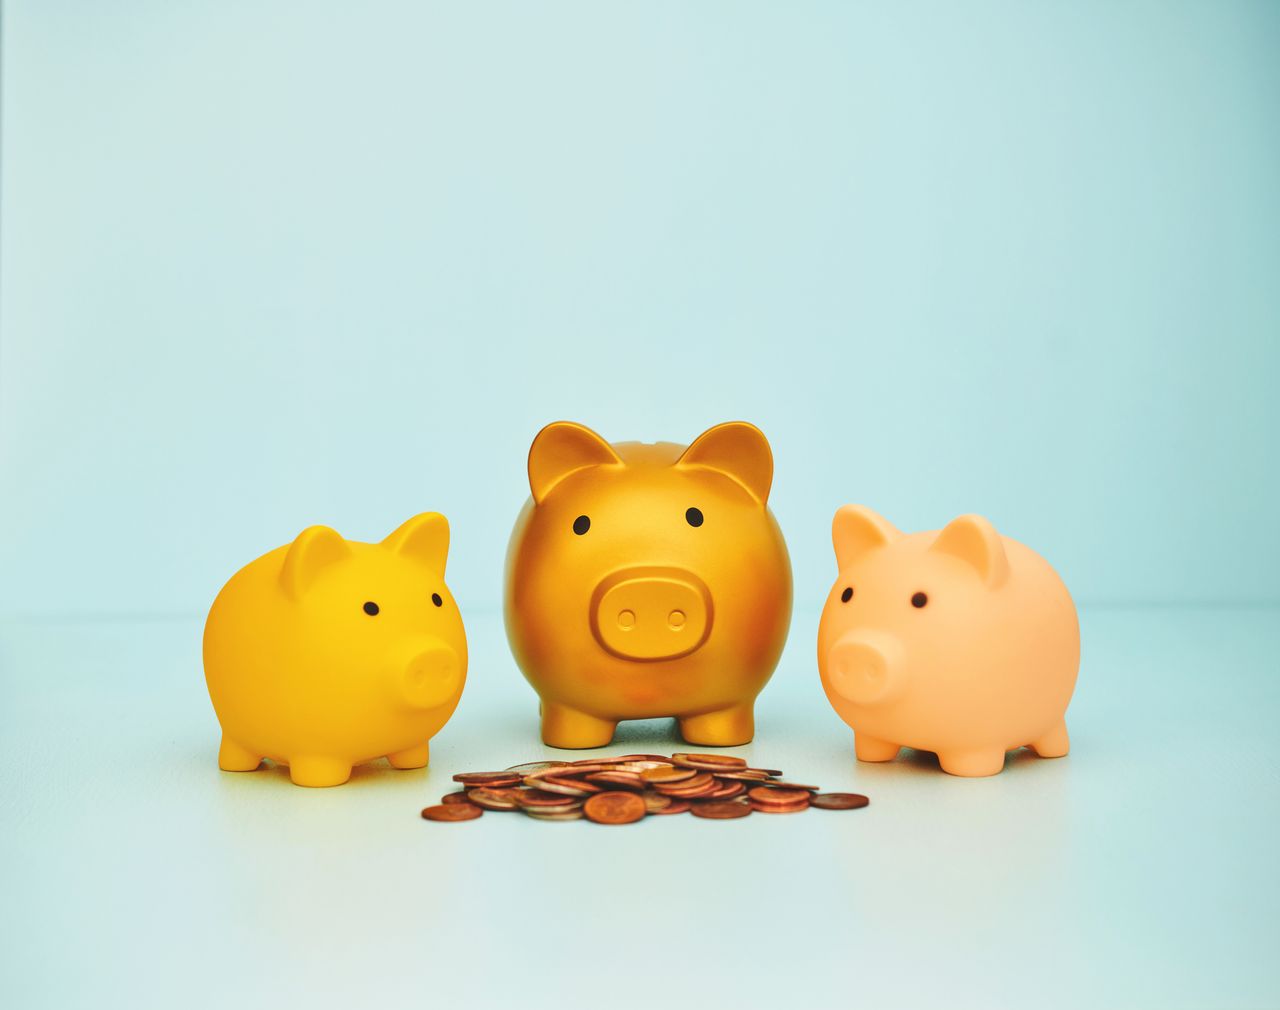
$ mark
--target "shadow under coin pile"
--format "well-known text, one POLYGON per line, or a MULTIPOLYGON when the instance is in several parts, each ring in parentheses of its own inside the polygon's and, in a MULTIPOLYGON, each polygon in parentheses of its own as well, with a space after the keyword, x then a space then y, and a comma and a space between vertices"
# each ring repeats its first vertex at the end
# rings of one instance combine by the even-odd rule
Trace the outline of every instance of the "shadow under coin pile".
POLYGON ((540 761, 515 765, 503 771, 462 773, 452 776, 464 789, 444 796, 441 804, 422 809, 422 818, 434 821, 459 821, 476 819, 486 811, 519 812, 538 820, 576 820, 584 818, 602 824, 630 824, 652 815, 692 814, 706 819, 734 819, 757 812, 772 814, 797 813, 810 809, 849 810, 868 806, 868 797, 856 793, 819 793, 819 787, 783 781, 780 770, 748 767, 744 759, 730 756, 678 753, 669 756, 638 754, 573 761, 540 761))

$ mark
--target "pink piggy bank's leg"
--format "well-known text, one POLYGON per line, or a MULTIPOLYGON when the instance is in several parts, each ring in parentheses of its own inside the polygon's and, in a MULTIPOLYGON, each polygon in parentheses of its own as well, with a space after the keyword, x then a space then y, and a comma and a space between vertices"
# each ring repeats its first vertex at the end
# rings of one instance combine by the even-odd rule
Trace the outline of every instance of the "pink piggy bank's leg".
POLYGON ((1060 720, 1056 726, 1047 733, 1030 744, 1032 748, 1041 758, 1053 758, 1065 756, 1069 751, 1069 739, 1064 720, 1060 720))
POLYGON ((998 774, 1004 769, 1005 753, 1003 748, 981 750, 938 752, 939 763, 944 771, 955 776, 968 777, 984 777, 998 774))
POLYGON ((326 787, 339 785, 345 783, 351 775, 352 767, 350 763, 339 759, 319 757, 293 757, 289 763, 291 779, 295 785, 314 787, 326 787))
POLYGON ((257 769, 261 762, 261 755, 255 754, 223 735, 220 747, 218 761, 220 769, 227 771, 252 771, 257 769))
POLYGON ((417 747, 387 755, 388 760, 392 767, 399 769, 419 769, 427 766, 429 762, 429 741, 417 747))
POLYGON ((883 762, 893 760, 900 752, 900 745, 872 738, 862 733, 855 733, 855 753, 858 760, 866 762, 883 762))
POLYGON ((695 745, 725 747, 742 745, 750 742, 754 735, 753 701, 721 710, 678 719, 681 735, 687 743, 695 745))
POLYGON ((612 741, 616 727, 616 721, 605 720, 554 702, 543 702, 541 706, 541 730, 543 742, 548 746, 567 749, 581 749, 603 747, 612 741))

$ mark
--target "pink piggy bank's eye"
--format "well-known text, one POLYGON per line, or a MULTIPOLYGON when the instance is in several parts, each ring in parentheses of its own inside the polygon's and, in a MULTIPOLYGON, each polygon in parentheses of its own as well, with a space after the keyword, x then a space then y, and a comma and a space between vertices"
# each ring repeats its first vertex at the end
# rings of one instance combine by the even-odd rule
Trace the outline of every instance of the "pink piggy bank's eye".
POLYGON ((917 609, 925 607, 928 602, 928 596, 922 592, 916 592, 911 598, 911 605, 917 609))
POLYGON ((848 603, 853 597, 853 587, 846 587, 841 594, 841 603, 848 603))
POLYGON ((437 593, 433 592, 431 596, 432 603, 438 608, 443 606, 443 602, 442 597, 437 593))
POLYGON ((378 604, 372 601, 364 602, 363 611, 370 616, 376 616, 380 611, 378 604))

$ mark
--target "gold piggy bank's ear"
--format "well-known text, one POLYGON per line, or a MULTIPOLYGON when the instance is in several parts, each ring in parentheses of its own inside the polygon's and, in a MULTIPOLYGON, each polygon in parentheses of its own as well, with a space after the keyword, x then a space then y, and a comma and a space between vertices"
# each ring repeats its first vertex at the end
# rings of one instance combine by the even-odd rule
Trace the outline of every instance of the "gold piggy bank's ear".
POLYGON ((957 557, 974 567, 985 584, 992 589, 1002 584, 1008 576, 1009 566, 1002 539, 991 523, 983 517, 973 514, 967 514, 956 518, 943 529, 929 549, 957 557))
POLYGON ((381 544, 399 555, 411 558, 427 565, 433 572, 442 577, 445 572, 449 543, 449 528, 447 519, 440 513, 426 512, 417 515, 405 522, 383 540, 381 544))
POLYGON ((752 424, 738 421, 720 424, 704 432, 687 448, 676 463, 677 467, 710 469, 725 474, 738 483, 762 506, 767 503, 773 477, 773 459, 771 450, 763 433, 752 424))
POLYGON ((888 520, 865 506, 849 504, 838 509, 833 519, 832 537, 838 568, 843 570, 869 549, 891 543, 902 535, 888 520))
POLYGON ((328 566, 350 556, 350 548, 341 535, 331 528, 321 525, 306 528, 291 544, 286 554, 280 576, 281 582, 287 594, 294 599, 300 598, 317 575, 328 566))
POLYGON ((584 468, 598 465, 621 466, 623 462, 609 443, 589 428, 572 422, 555 422, 544 427, 535 438, 528 456, 528 473, 531 492, 535 502, 541 504, 554 487, 571 474, 584 468))

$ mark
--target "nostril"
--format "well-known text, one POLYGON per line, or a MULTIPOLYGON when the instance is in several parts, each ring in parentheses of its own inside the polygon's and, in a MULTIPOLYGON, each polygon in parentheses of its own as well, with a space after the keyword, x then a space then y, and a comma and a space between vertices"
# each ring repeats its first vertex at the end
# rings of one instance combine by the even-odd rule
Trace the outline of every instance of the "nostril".
POLYGON ((624 608, 618 615, 617 622, 619 627, 624 630, 629 630, 635 626, 635 615, 633 611, 624 608))
POLYGON ((683 611, 676 609, 671 611, 668 617, 669 626, 674 630, 678 630, 683 627, 686 621, 686 616, 683 611))

